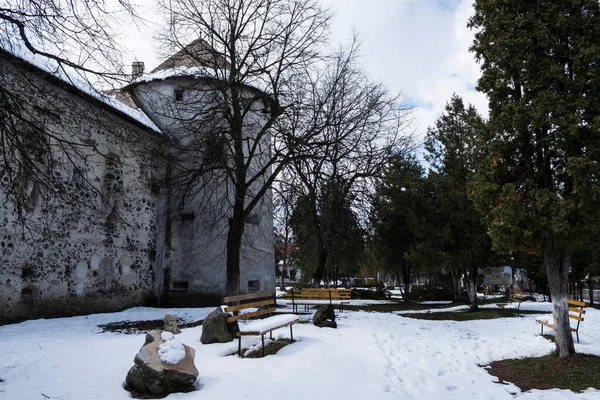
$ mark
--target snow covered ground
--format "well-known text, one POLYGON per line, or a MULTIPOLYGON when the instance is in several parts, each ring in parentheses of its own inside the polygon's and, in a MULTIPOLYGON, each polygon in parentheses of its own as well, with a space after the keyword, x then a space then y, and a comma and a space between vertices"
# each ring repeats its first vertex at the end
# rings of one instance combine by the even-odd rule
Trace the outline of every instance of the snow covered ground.
MULTIPOLYGON (((578 394, 565 390, 519 392, 515 386, 494 383, 495 379, 479 366, 500 359, 543 355, 553 350, 554 344, 539 336, 539 326, 534 321, 536 315, 503 319, 461 322, 416 320, 394 313, 346 312, 338 314, 339 329, 320 329, 310 324, 295 324, 293 337, 299 341, 284 348, 278 354, 257 359, 244 359, 227 355, 237 350, 237 343, 202 345, 199 341, 202 327, 185 329, 176 339, 196 349, 196 365, 200 373, 197 392, 170 395, 168 399, 358 399, 512 399, 516 392, 519 399, 600 399, 600 392, 590 389, 578 394)), ((189 321, 204 318, 212 309, 167 309, 133 308, 124 312, 47 320, 36 320, 0 327, 0 390, 0 400, 61 399, 128 399, 130 394, 123 389, 124 379, 133 362, 133 358, 143 343, 144 336, 101 332, 97 325, 116 321, 159 319, 167 312, 189 321)), ((581 343, 576 345, 576 351, 600 355, 600 311, 589 309, 580 332, 581 343)), ((548 303, 523 303, 522 309, 551 310, 548 303)), ((258 342, 258 338, 244 338, 244 348, 258 342)), ((280 329, 276 336, 289 337, 289 329, 280 329)))

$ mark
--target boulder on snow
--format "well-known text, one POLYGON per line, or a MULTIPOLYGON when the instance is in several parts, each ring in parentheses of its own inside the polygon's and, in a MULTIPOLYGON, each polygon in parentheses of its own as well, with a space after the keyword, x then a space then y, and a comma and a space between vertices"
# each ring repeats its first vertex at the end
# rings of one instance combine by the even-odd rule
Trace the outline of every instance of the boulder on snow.
POLYGON ((170 314, 166 314, 164 318, 164 331, 168 331, 174 334, 178 334, 182 332, 181 331, 178 327, 177 325, 176 318, 170 314))
POLYGON ((238 322, 227 323, 226 318, 227 320, 228 314, 224 313, 221 307, 218 307, 206 317, 202 323, 202 332, 200 340, 203 344, 220 343, 224 343, 232 341, 239 329, 238 322))
POLYGON ((332 305, 326 305, 319 308, 315 313, 313 317, 313 325, 320 327, 324 327, 337 328, 337 324, 335 321, 335 314, 334 309, 332 305))
POLYGON ((126 382, 130 390, 140 393, 163 397, 171 393, 182 392, 189 392, 195 390, 194 384, 199 373, 194 364, 195 350, 181 343, 175 339, 172 333, 155 330, 148 333, 144 344, 134 359, 134 365, 129 371, 126 378, 126 382))

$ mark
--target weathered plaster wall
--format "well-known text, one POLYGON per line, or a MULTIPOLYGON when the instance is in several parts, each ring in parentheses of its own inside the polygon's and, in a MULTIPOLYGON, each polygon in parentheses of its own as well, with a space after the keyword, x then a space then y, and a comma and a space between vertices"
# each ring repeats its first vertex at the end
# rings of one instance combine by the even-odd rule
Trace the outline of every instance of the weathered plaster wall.
POLYGON ((13 166, 21 182, 20 191, 9 191, 8 171, 0 164, 0 314, 0 320, 7 320, 109 311, 144 303, 156 295, 156 195, 151 185, 158 168, 152 153, 164 139, 104 106, 11 57, 0 55, 0 85, 18 97, 33 119, 43 122, 47 130, 56 136, 43 152, 52 154, 53 163, 41 162, 36 166, 50 174, 55 182, 47 187, 31 180, 31 171, 13 166), (15 202, 15 193, 26 201, 21 216, 15 202))
MULTIPOLYGON (((222 175, 215 173, 198 183, 194 194, 182 204, 177 200, 176 188, 172 188, 173 200, 170 207, 171 219, 171 237, 169 248, 170 259, 165 264, 169 269, 169 285, 171 305, 195 305, 218 304, 226 289, 226 239, 233 192, 222 175)), ((199 79, 176 77, 135 86, 133 92, 143 109, 164 131, 169 133, 181 147, 173 150, 173 157, 180 157, 181 164, 198 162, 197 153, 188 160, 185 148, 199 139, 201 135, 211 134, 216 128, 211 124, 215 93, 207 83, 199 79), (183 90, 183 98, 176 102, 174 90, 183 90)), ((273 220, 271 193, 267 194, 253 213, 252 223, 247 223, 241 251, 240 272, 240 289, 243 294, 252 290, 275 291, 273 220), (258 282, 257 286, 249 288, 249 281, 258 282)), ((255 157, 255 165, 251 167, 258 169, 270 151, 270 137, 264 137, 264 157, 255 157)), ((263 106, 257 102, 256 111, 252 112, 251 118, 259 120, 263 106)))

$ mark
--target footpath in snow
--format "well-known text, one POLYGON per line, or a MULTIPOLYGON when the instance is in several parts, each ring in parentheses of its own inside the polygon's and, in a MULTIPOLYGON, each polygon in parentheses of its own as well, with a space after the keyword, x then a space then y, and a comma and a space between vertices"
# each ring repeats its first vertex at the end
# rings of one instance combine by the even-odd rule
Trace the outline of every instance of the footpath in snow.
MULTIPOLYGON (((600 399, 600 391, 589 389, 582 393, 560 390, 520 392, 515 386, 498 384, 481 366, 495 360, 543 355, 553 351, 554 345, 539 335, 539 325, 533 320, 540 315, 529 314, 524 317, 462 322, 417 320, 405 317, 398 313, 384 313, 347 311, 338 314, 338 329, 321 329, 309 324, 297 324, 294 333, 297 342, 282 349, 276 355, 255 359, 243 359, 228 355, 237 351, 237 343, 202 345, 199 341, 202 327, 185 329, 176 339, 196 349, 196 365, 200 373, 197 392, 169 395, 167 399, 348 399, 557 399, 600 399)), ((158 319, 169 313, 188 321, 202 319, 213 309, 166 309, 134 308, 123 312, 47 320, 38 320, 0 327, 0 392, 0 400, 61 399, 103 399, 110 400, 129 399, 131 395, 123 389, 123 382, 136 354, 144 340, 144 334, 130 335, 101 332, 97 325, 111 322, 158 319)), ((578 352, 600 355, 600 311, 589 309, 580 332, 581 343, 575 345, 578 352)), ((539 311, 550 310, 550 303, 537 303, 529 305, 539 311)), ((245 337, 244 348, 256 343, 260 339, 245 337)), ((288 338, 289 330, 274 331, 276 336, 288 338)), ((526 302, 521 308, 530 308, 526 302)))

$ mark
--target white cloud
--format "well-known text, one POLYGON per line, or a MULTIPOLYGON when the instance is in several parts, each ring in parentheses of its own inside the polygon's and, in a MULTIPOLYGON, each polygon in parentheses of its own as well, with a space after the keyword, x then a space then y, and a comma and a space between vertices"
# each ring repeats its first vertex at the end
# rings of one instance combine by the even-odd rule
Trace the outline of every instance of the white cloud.
MULTIPOLYGON (((473 33, 465 26, 472 12, 472 0, 321 0, 324 6, 332 8, 336 13, 332 26, 331 39, 335 42, 342 42, 351 38, 353 28, 360 33, 364 65, 373 79, 385 83, 393 94, 402 92, 415 107, 415 123, 413 127, 418 135, 423 135, 443 111, 445 104, 453 93, 462 96, 468 104, 472 102, 485 117, 488 111, 486 97, 474 89, 481 73, 472 53, 468 51, 473 39, 473 33)), ((157 56, 157 44, 153 36, 160 19, 153 1, 148 1, 139 11, 146 22, 145 26, 138 27, 131 25, 125 27, 124 44, 131 49, 127 62, 138 60, 145 61, 147 70, 155 67, 160 60, 157 56)))

